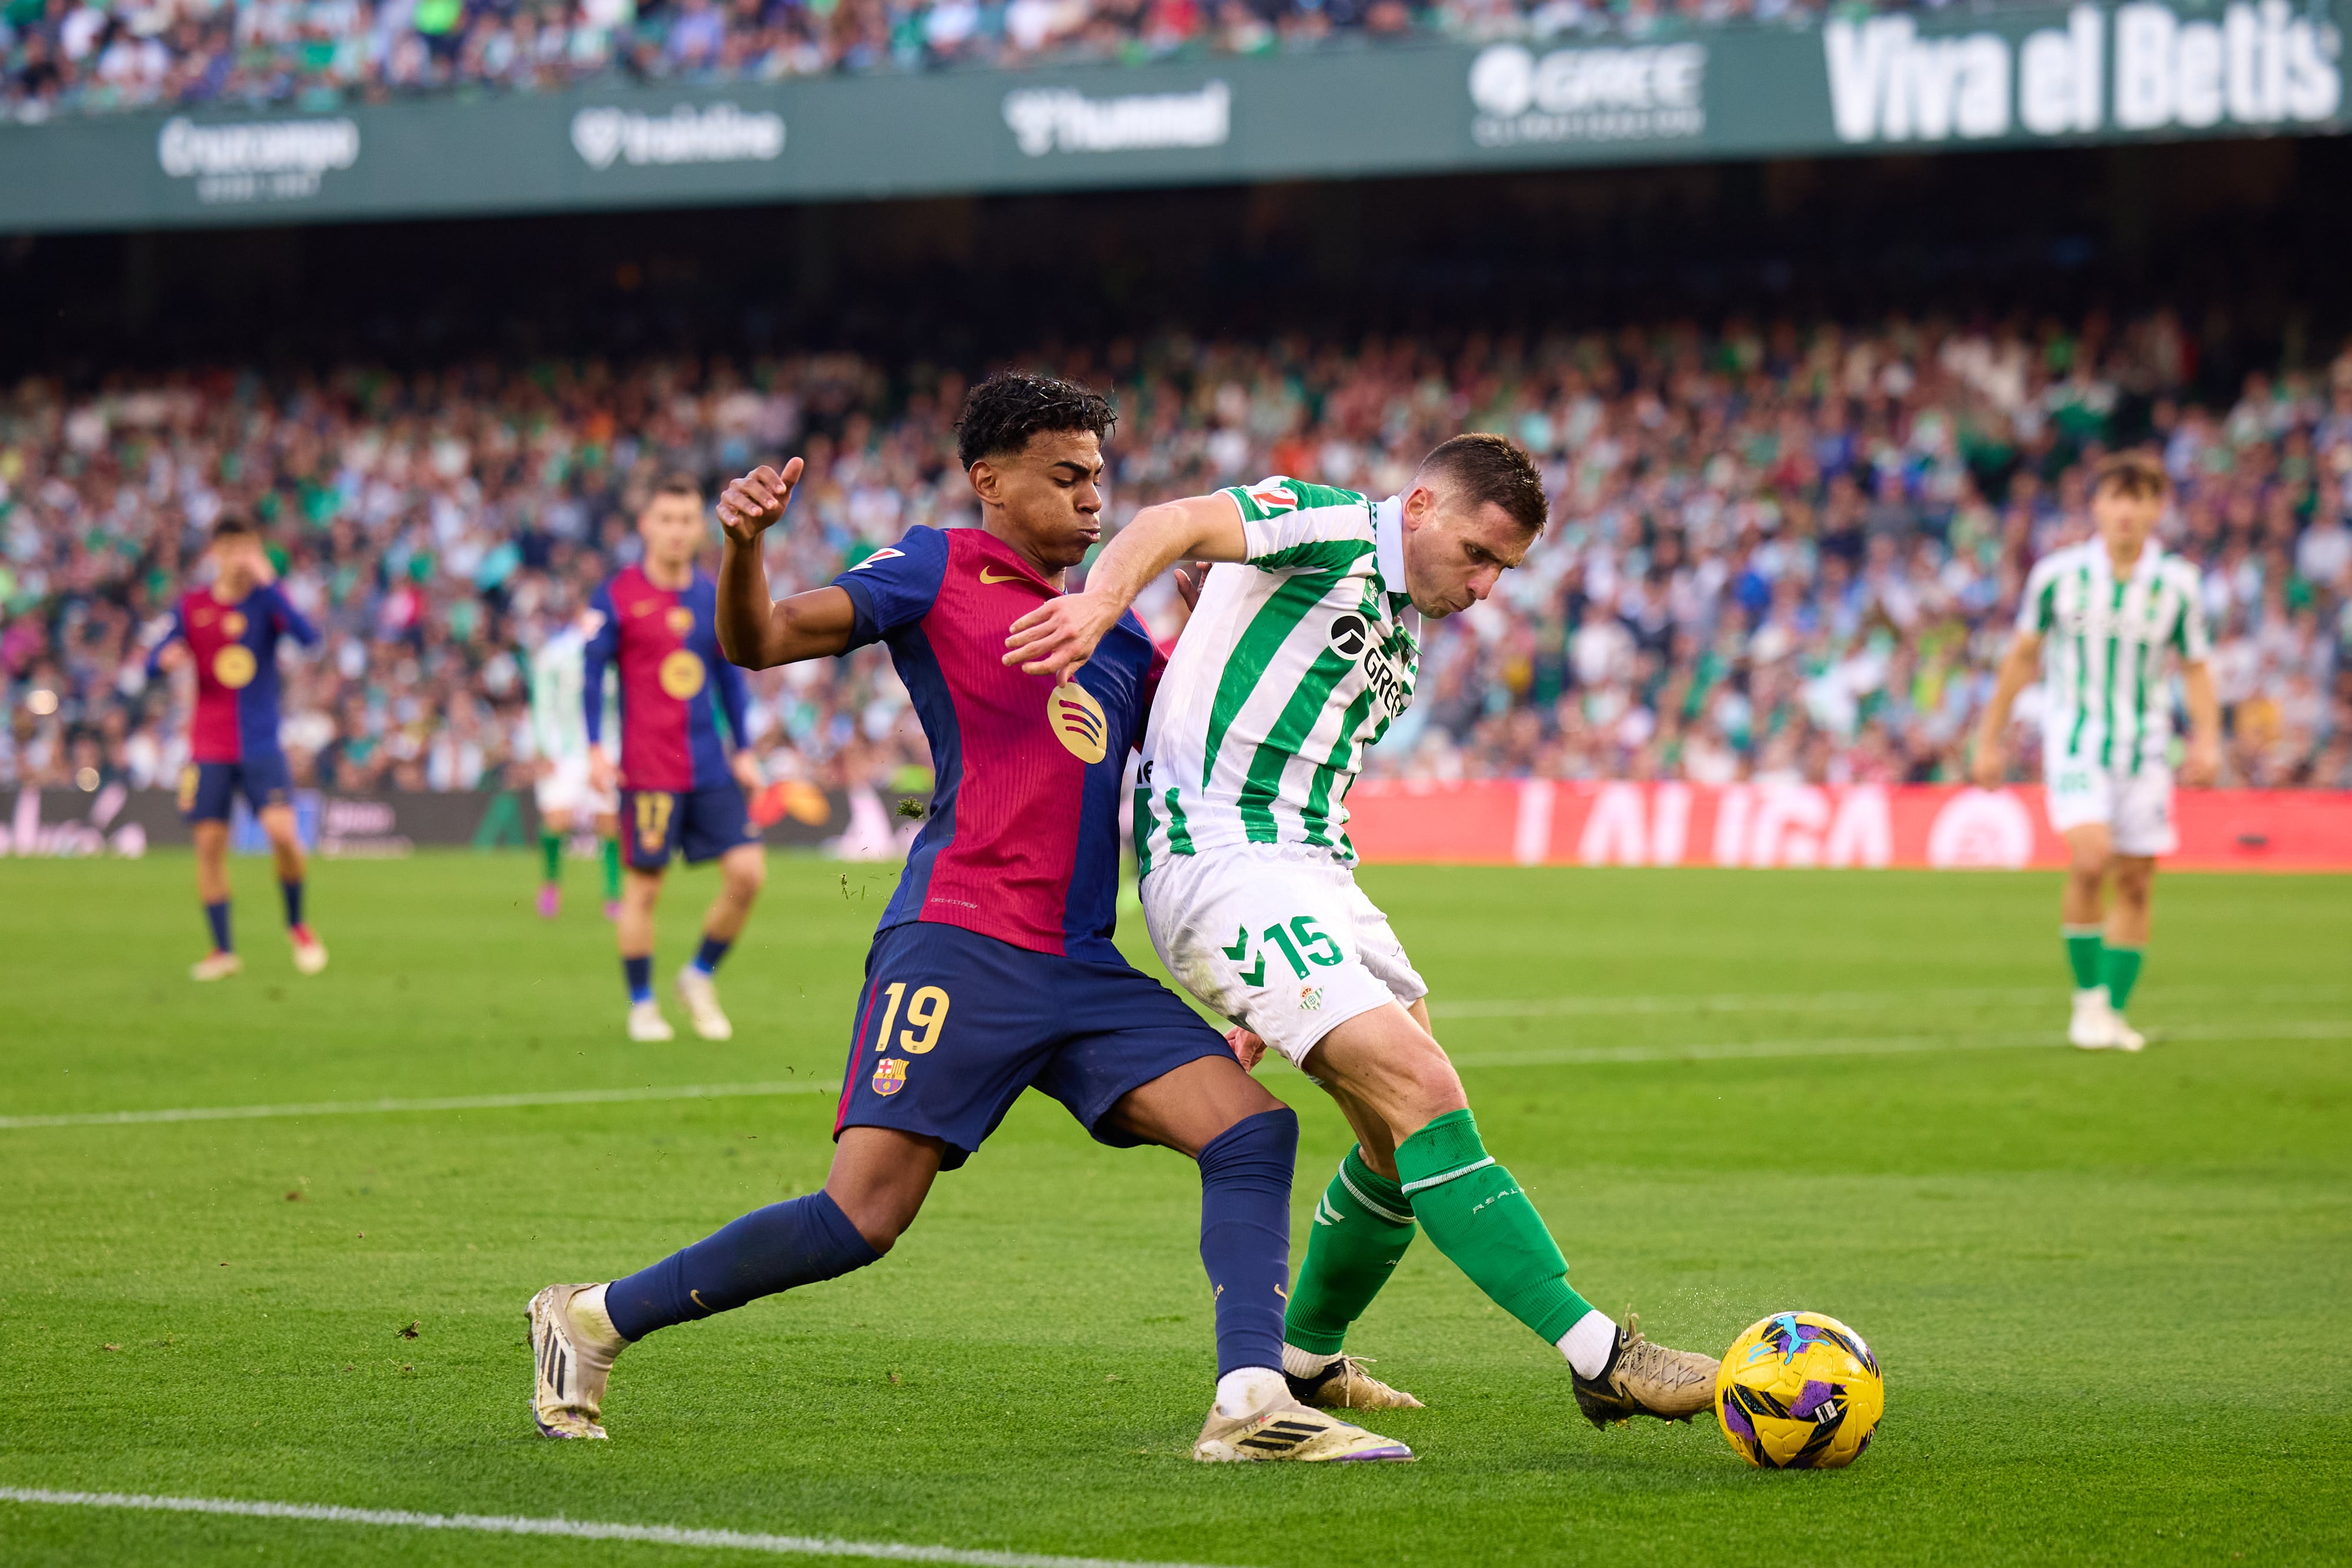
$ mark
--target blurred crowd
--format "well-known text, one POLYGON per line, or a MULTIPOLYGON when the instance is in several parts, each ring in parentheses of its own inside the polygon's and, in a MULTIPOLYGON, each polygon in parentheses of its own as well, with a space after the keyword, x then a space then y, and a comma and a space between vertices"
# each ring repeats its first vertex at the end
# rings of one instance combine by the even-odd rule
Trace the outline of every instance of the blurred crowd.
MULTIPOLYGON (((1553 524, 1486 605, 1427 628, 1419 699, 1374 754, 1380 775, 1955 781, 2026 572, 2038 554, 2086 535, 2085 465, 2116 444, 2156 446, 2179 486, 2166 539, 2200 564, 2228 737, 2225 783, 2352 787, 2352 353, 2246 375, 2233 395, 2203 400, 2199 335, 2161 315, 2067 322, 1664 325, 1585 335, 1247 343, 1171 335, 1026 361, 1115 391, 1111 520, 1151 501, 1283 472, 1389 495, 1431 444, 1465 427, 1506 431, 1539 455, 1553 497, 1553 524)), ((681 467, 710 480, 799 453, 810 474, 769 551, 777 592, 817 586, 915 524, 971 525, 977 513, 951 450, 963 380, 954 370, 817 353, 756 361, 482 362, 406 375, 358 366, 287 382, 228 370, 121 384, 84 396, 34 380, 0 393, 0 781, 58 789, 170 785, 184 755, 186 678, 146 680, 142 654, 198 570, 205 528, 226 507, 263 521, 290 596, 326 632, 318 654, 288 658, 284 739, 299 779, 341 790, 465 789, 527 781, 534 765, 524 696, 527 652, 635 551, 634 510, 660 473, 681 467)), ((905 693, 881 648, 755 676, 757 747, 770 779, 919 789, 929 762, 905 693)), ((1139 606, 1163 636, 1181 627, 1182 605, 1163 581, 1139 606)))
MULTIPOLYGON (((1826 0, 0 0, 0 115, 35 120, 60 110, 162 105, 286 105, 314 110, 463 85, 542 89, 597 79, 765 80, 831 72, 1022 66, 1045 61, 1141 61, 1192 55, 1249 54, 1368 40, 1662 37, 1727 24, 1805 24, 1822 16, 1826 0)), ((1888 9, 1887 5, 1843 0, 1838 11, 1888 9)))

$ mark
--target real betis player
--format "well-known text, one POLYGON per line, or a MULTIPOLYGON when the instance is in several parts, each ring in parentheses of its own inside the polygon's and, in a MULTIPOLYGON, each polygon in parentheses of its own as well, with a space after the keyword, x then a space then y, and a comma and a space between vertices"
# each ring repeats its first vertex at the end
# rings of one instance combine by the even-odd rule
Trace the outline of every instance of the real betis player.
POLYGON ((1717 1358, 1656 1346, 1594 1308, 1567 1282, 1564 1257, 1520 1185, 1484 1145, 1459 1077, 1432 1033, 1423 982, 1382 914, 1356 885, 1344 801, 1370 746, 1411 703, 1420 653, 1409 611, 1435 619, 1470 609, 1523 557, 1547 520, 1541 479, 1526 454, 1500 436, 1465 434, 1432 451, 1403 494, 1381 500, 1286 476, 1142 509, 1100 555, 1081 594, 1049 602, 1015 622, 1005 658, 1026 673, 1064 674, 1084 664, 1142 587, 1181 559, 1215 560, 1153 705, 1135 798, 1135 830, 1145 919, 1161 960, 1203 1002, 1250 1032, 1235 1040, 1246 1062, 1269 1043, 1332 1094, 1358 1137, 1318 1207, 1306 1263, 1286 1312, 1284 1364, 1296 1396, 1326 1408, 1377 1408, 1419 1403, 1366 1375, 1343 1343, 1420 1228, 1495 1301, 1566 1356, 1580 1408, 1597 1427, 1638 1414, 1683 1420, 1709 1406, 1717 1358))
POLYGON ((2035 564, 2021 595, 2016 637, 2005 656, 1977 735, 1973 773, 1982 788, 1999 788, 2005 772, 2004 734, 2015 699, 2040 672, 2044 681, 2042 760, 2049 821, 2069 845, 2070 864, 2062 896, 2061 931, 2075 988, 2067 1039, 2078 1048, 2140 1051, 2146 1040, 2125 1019, 2149 934, 2155 862, 2178 847, 2172 818, 2172 664, 2177 664, 2191 726, 2180 772, 2189 785, 2209 784, 2219 768, 2220 716, 2196 566, 2158 545, 2153 536, 2169 495, 2168 478, 2154 457, 2131 452, 2106 458, 2095 473, 2091 504, 2095 538, 2050 553, 2035 564))
MULTIPOLYGON (((562 860, 565 838, 591 825, 602 841, 605 916, 618 918, 621 873, 614 791, 599 787, 591 775, 590 748, 584 716, 584 651, 602 626, 604 618, 596 611, 587 610, 547 635, 529 655, 530 716, 540 762, 535 789, 543 867, 537 913, 548 919, 560 914, 562 860)), ((616 679, 608 667, 605 678, 602 733, 619 734, 616 679)))

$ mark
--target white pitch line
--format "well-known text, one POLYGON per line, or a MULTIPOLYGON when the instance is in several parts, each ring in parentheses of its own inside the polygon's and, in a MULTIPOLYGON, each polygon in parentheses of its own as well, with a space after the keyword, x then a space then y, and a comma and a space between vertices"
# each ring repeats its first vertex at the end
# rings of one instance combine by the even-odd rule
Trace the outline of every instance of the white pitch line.
MULTIPOLYGON (((1903 991, 1604 996, 1449 1000, 1433 997, 1430 1009, 1434 1018, 1471 1019, 1669 1014, 1750 1013, 1771 1015, 1980 1005, 2047 1005, 2064 997, 2063 988, 2055 987, 1903 991)), ((2252 988, 2167 986, 2167 997, 2217 995, 2242 1001, 2306 1000, 2352 996, 2352 988, 2338 986, 2252 988)))
POLYGON ((1198 1568, 1202 1565, 850 1541, 835 1538, 529 1517, 432 1513, 268 1501, 7 1488, 0 1488, 0 1501, 523 1536, 538 1536, 785 1554, 970 1565, 973 1568, 1198 1568))
MULTIPOLYGON (((1695 1043, 1673 1046, 1601 1047, 1456 1054, 1451 1059, 1459 1067, 1502 1067, 1633 1064, 1691 1061, 1714 1061, 1910 1054, 2042 1047, 2064 1049, 2061 1030, 2047 1030, 1969 1036, 1902 1036, 1695 1043)), ((2255 1026, 2193 1025, 2148 1031, 2150 1042, 2324 1040, 2352 1039, 2352 1021, 2293 1020, 2255 1026)))
POLYGON ((494 1109, 838 1092, 839 1083, 815 1081, 785 1081, 766 1082, 568 1091, 466 1096, 152 1110, 0 1117, 0 1130, 425 1112, 494 1109))

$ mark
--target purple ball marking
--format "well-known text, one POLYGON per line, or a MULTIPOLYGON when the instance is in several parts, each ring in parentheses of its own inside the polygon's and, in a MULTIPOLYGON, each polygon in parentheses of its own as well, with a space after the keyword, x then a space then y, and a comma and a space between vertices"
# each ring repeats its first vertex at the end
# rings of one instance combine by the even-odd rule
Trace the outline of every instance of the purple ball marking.
POLYGON ((1738 1437, 1752 1443, 1758 1439, 1755 1428, 1743 1409, 1735 1399, 1726 1398, 1721 1405, 1721 1412, 1726 1427, 1738 1437))
POLYGON ((1818 1380, 1808 1380, 1804 1385, 1800 1398, 1790 1407, 1790 1414, 1794 1418, 1811 1420, 1821 1406, 1833 1398, 1839 1391, 1836 1385, 1818 1380))

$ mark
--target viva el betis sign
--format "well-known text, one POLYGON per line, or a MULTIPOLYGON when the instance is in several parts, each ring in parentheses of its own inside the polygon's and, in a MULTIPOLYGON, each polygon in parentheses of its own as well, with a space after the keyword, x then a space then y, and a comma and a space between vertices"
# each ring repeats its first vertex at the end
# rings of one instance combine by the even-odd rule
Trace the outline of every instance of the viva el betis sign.
MULTIPOLYGON (((1530 779, 1434 784, 1389 780, 1363 782, 1349 797, 1350 839, 1367 862, 1675 866, 1996 869, 2053 868, 2066 864, 2065 846, 2048 823, 2038 787, 1989 791, 1953 786, 1696 785, 1530 779)), ((2180 851, 2165 863, 2179 869, 2299 872, 2352 872, 2352 791, 2183 790, 2174 800, 2180 851)))

